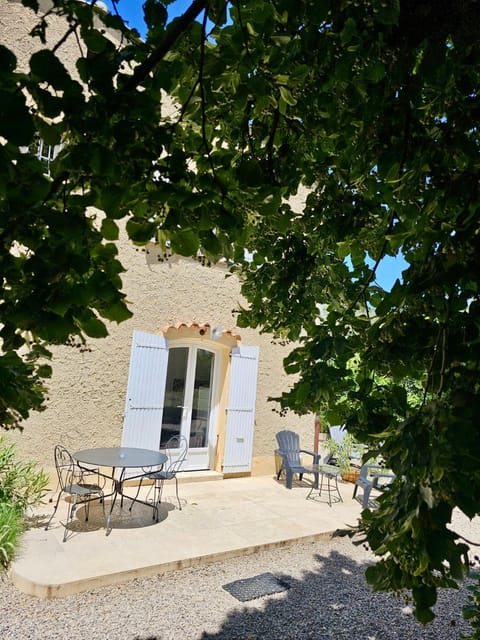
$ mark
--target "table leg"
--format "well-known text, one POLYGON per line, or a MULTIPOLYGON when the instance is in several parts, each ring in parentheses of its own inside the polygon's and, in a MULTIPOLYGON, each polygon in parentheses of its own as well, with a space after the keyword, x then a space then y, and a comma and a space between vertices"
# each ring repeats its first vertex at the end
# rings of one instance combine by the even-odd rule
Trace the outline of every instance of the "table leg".
POLYGON ((311 494, 316 490, 318 490, 318 497, 321 497, 323 492, 327 494, 328 498, 327 503, 328 501, 329 506, 332 506, 332 498, 336 498, 335 502, 344 502, 338 487, 338 478, 337 474, 332 474, 319 472, 320 478, 317 487, 313 486, 311 487, 306 499, 315 499, 311 494), (333 479, 335 482, 335 487, 330 486, 333 479), (324 480, 326 482, 326 486, 324 489, 324 480), (336 492, 336 496, 332 493, 332 492, 336 492))
POLYGON ((123 498, 129 499, 132 503, 129 509, 131 511, 133 504, 136 502, 143 504, 153 509, 152 519, 158 522, 158 508, 156 504, 145 501, 138 498, 138 494, 134 497, 124 493, 123 490, 123 479, 125 470, 123 470, 118 480, 115 480, 115 496, 112 505, 111 509, 110 514, 111 515, 115 502, 117 495, 121 495, 121 504, 123 507, 123 498))

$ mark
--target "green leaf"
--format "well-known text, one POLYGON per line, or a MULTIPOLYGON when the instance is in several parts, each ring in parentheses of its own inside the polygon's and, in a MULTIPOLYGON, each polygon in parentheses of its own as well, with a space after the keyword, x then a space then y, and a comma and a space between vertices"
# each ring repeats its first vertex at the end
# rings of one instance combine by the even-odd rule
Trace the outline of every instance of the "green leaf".
POLYGON ((109 320, 114 321, 118 323, 122 322, 132 317, 133 313, 129 310, 123 301, 118 301, 113 304, 108 306, 108 308, 102 308, 102 313, 105 318, 109 320))
POLYGON ((57 123, 49 123, 42 121, 37 121, 37 125, 39 134, 44 143, 53 146, 57 145, 61 142, 63 134, 65 130, 65 125, 63 122, 57 123))
POLYGON ((377 60, 370 65, 367 70, 367 78, 371 81, 375 83, 379 82, 384 78, 385 74, 385 67, 382 62, 377 60))
POLYGON ((0 76, 5 75, 14 71, 16 67, 17 61, 16 57, 12 51, 11 51, 3 45, 0 44, 0 76))
POLYGON ((263 185, 263 172, 261 166, 257 160, 245 158, 241 160, 236 169, 236 173, 238 180, 253 187, 263 185))
POLYGON ((48 49, 43 49, 31 55, 30 62, 30 68, 32 73, 41 81, 45 81, 56 89, 64 89, 71 81, 70 77, 66 69, 60 60, 48 49))
POLYGON ((170 236, 171 242, 171 247, 173 252, 185 256, 194 256, 197 254, 200 244, 200 240, 198 234, 192 230, 187 229, 176 232, 172 232, 170 236))
POLYGON ((80 326, 83 331, 90 337, 95 338, 99 338, 106 337, 108 334, 105 324, 98 318, 92 317, 88 319, 80 322, 80 326))
POLYGON ((387 0, 379 4, 378 11, 378 18, 380 22, 386 25, 394 25, 398 24, 400 12, 400 0, 387 0))
POLYGON ((203 232, 199 233, 200 243, 206 254, 213 257, 218 258, 222 257, 222 244, 216 235, 210 230, 207 232, 203 232))
POLYGON ((287 104, 291 106, 295 106, 297 103, 296 99, 293 96, 291 92, 287 87, 281 86, 279 87, 280 91, 281 99, 287 104))
POLYGON ((147 0, 143 5, 145 22, 150 30, 155 30, 157 29, 163 31, 168 15, 167 11, 163 3, 158 0, 147 0))
POLYGON ((124 198, 128 195, 128 190, 126 186, 114 185, 105 185, 100 189, 99 196, 100 205, 110 219, 120 219, 125 215, 125 211, 123 207, 124 198))
POLYGON ((53 371, 51 366, 46 364, 45 364, 38 366, 37 373, 40 377, 44 378, 48 378, 51 377, 53 371))
POLYGON ((337 243, 337 254, 339 258, 344 259, 351 254, 351 245, 350 241, 343 241, 345 242, 341 242, 337 243))
POLYGON ((90 52, 98 54, 104 52, 107 47, 111 46, 111 44, 98 30, 94 29, 82 29, 81 33, 84 41, 90 52))
POLYGON ((341 34, 341 41, 343 45, 347 44, 351 41, 354 36, 356 32, 356 22, 354 18, 350 17, 345 21, 345 24, 341 34))
POLYGON ((118 240, 119 235, 119 231, 118 226, 113 220, 106 218, 102 220, 101 228, 101 232, 105 239, 113 241, 118 240))
POLYGON ((32 118, 27 108, 24 96, 20 93, 12 93, 0 90, 0 136, 2 136, 15 145, 20 146, 28 146, 32 140, 35 133, 35 126, 32 118))
POLYGON ((295 391, 296 400, 298 405, 303 404, 307 399, 309 395, 310 391, 310 385, 307 381, 296 386, 295 391))
POLYGON ((155 237, 156 226, 153 222, 140 218, 132 218, 127 222, 126 229, 128 234, 132 241, 139 244, 145 244, 153 238, 155 237))

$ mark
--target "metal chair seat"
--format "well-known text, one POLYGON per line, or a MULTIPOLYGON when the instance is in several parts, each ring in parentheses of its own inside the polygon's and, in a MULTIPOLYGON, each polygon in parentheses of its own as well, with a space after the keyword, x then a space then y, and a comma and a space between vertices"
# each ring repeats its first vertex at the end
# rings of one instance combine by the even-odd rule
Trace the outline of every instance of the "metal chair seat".
POLYGON ((165 451, 169 458, 169 463, 167 469, 153 470, 146 470, 141 477, 137 493, 131 506, 130 510, 137 499, 144 480, 154 480, 154 504, 161 503, 164 482, 170 480, 175 480, 177 501, 179 506, 180 511, 182 508, 178 492, 178 479, 177 475, 188 454, 188 440, 183 436, 176 435, 170 438, 166 444, 165 451))
POLYGON ((100 500, 102 506, 105 522, 107 526, 107 520, 105 512, 103 487, 100 484, 100 475, 97 473, 94 474, 98 482, 94 483, 86 481, 92 475, 92 471, 82 468, 76 464, 68 450, 64 447, 60 445, 56 445, 54 451, 55 464, 58 478, 58 493, 53 512, 44 529, 47 530, 58 508, 61 496, 65 494, 74 498, 68 504, 67 518, 64 527, 64 531, 63 542, 67 540, 68 528, 72 521, 78 504, 85 504, 85 521, 88 521, 89 513, 89 503, 93 500, 100 500))

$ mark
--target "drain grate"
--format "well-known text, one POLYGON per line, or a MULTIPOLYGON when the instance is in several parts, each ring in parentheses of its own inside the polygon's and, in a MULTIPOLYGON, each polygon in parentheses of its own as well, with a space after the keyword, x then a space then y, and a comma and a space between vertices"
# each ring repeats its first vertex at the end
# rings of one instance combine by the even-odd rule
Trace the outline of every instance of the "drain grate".
POLYGON ((290 588, 288 582, 277 577, 271 573, 264 573, 253 577, 239 580, 223 585, 223 589, 227 591, 238 600, 243 602, 259 598, 268 595, 285 591, 290 588))

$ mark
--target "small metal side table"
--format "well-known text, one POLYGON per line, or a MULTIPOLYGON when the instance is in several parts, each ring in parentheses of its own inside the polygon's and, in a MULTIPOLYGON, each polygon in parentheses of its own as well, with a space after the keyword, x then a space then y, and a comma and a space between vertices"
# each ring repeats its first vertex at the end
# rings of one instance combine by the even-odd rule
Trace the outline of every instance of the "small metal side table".
POLYGON ((338 485, 338 477, 342 474, 339 468, 332 465, 324 464, 320 464, 318 465, 313 465, 309 468, 315 475, 316 482, 311 488, 306 498, 306 499, 317 500, 322 498, 322 496, 327 496, 326 503, 327 501, 330 507, 332 503, 343 502, 338 485))

